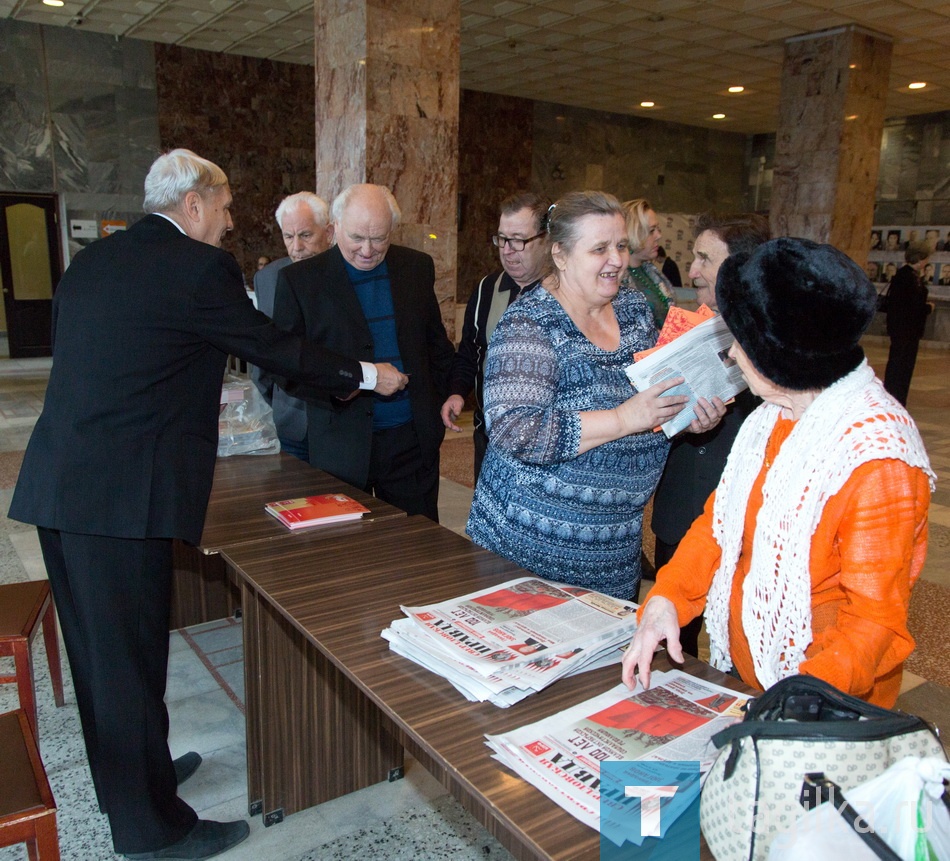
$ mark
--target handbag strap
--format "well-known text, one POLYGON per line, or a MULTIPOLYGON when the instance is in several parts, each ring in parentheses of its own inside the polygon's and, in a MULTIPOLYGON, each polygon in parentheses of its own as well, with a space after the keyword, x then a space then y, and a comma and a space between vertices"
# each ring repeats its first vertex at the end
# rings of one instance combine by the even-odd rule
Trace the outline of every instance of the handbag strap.
POLYGON ((882 708, 842 692, 823 680, 810 676, 798 675, 783 679, 748 704, 743 720, 713 735, 712 740, 718 749, 737 739, 749 737, 764 738, 793 738, 853 741, 858 740, 876 740, 926 729, 932 731, 927 722, 916 716, 882 708))
POLYGON ((799 802, 807 811, 822 803, 830 802, 844 820, 877 857, 886 861, 902 861, 901 857, 876 833, 864 817, 850 805, 844 797, 841 788, 822 773, 806 773, 799 802), (836 803, 839 798, 841 803, 836 803))

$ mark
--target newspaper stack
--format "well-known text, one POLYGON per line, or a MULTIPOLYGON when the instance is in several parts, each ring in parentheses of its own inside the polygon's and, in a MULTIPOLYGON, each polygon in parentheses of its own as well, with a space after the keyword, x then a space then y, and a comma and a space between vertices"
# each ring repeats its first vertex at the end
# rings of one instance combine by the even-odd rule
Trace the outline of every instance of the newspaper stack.
POLYGON ((564 676, 619 662, 636 626, 635 613, 637 605, 586 589, 525 577, 445 602, 423 607, 400 607, 407 617, 396 621, 381 633, 393 651, 449 680, 469 701, 487 701, 506 708, 564 676))
MULTIPOLYGON (((650 690, 638 686, 634 693, 622 685, 548 718, 504 734, 485 736, 497 759, 585 824, 595 829, 620 847, 627 840, 637 845, 643 844, 629 833, 631 799, 601 792, 601 762, 619 760, 625 784, 647 786, 657 784, 650 772, 650 762, 699 762, 699 774, 706 775, 717 755, 710 737, 741 718, 746 696, 678 671, 652 673, 650 690)), ((664 832, 691 803, 689 792, 676 793, 663 813, 664 832)))

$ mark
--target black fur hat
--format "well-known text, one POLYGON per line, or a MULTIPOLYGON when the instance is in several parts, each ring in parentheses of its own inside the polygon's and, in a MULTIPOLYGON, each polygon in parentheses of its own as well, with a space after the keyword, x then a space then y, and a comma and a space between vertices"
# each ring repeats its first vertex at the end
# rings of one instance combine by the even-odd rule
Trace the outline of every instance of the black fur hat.
POLYGON ((793 391, 824 389, 857 367, 865 355, 858 342, 872 321, 876 308, 876 291, 860 266, 834 247, 796 238, 777 238, 763 244, 751 253, 730 255, 721 265, 716 286, 717 302, 724 321, 756 369, 771 382, 793 391))

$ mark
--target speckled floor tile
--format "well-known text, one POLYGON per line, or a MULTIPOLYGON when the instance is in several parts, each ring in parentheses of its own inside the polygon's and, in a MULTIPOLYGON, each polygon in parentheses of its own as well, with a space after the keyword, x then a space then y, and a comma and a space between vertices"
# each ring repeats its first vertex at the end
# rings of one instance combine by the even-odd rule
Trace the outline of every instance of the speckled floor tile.
POLYGON ((298 857, 294 861, 350 861, 350 859, 370 857, 387 861, 415 861, 422 858, 432 861, 477 861, 511 859, 511 855, 451 798, 445 796, 424 807, 413 808, 383 822, 360 830, 344 837, 325 843, 298 857))

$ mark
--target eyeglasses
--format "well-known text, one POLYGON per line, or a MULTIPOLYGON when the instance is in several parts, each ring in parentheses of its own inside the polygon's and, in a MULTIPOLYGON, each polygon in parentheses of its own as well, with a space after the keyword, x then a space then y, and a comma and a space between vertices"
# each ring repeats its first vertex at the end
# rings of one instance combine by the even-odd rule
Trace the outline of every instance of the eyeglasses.
POLYGON ((491 237, 493 245, 502 249, 507 244, 512 251, 518 252, 523 251, 527 244, 537 239, 547 235, 545 231, 525 239, 508 237, 500 234, 496 234, 491 237))

